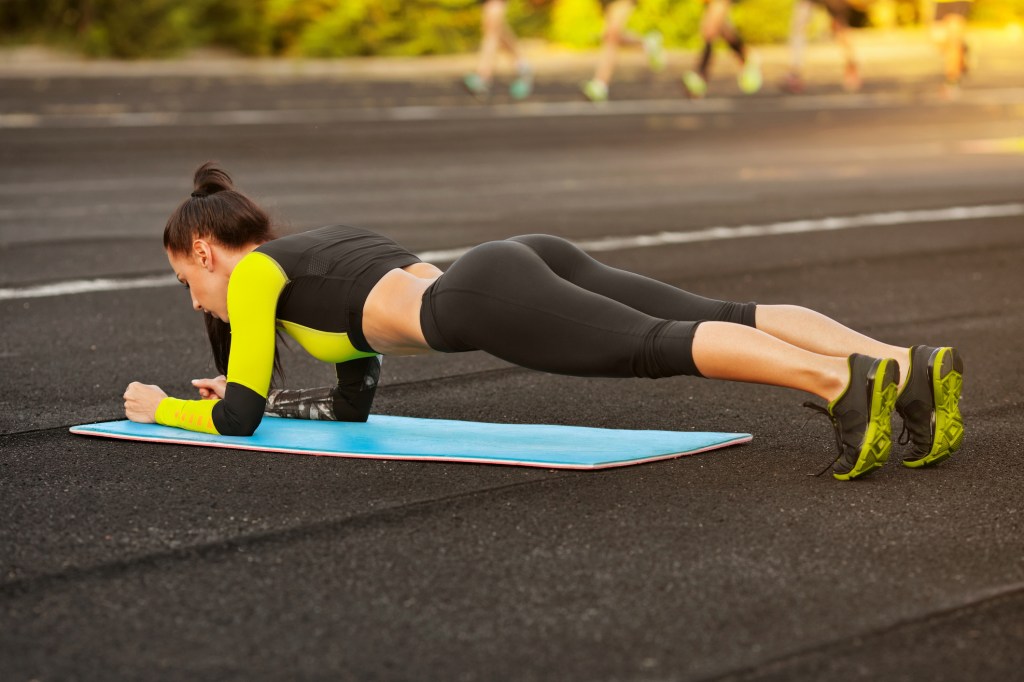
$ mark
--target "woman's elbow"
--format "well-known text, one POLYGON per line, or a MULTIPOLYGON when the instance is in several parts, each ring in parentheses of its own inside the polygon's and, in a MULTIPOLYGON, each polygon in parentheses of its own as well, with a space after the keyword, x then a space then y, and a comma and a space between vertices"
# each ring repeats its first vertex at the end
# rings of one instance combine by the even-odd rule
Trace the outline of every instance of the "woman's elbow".
POLYGON ((226 418, 222 420, 223 424, 215 422, 219 435, 230 436, 248 437, 253 435, 260 424, 262 419, 262 413, 250 415, 225 415, 226 418))

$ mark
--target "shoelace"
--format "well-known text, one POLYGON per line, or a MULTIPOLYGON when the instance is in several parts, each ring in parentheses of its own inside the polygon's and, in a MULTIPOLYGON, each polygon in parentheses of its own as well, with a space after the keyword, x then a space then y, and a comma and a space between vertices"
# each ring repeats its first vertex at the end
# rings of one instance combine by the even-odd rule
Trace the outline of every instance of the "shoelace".
POLYGON ((830 421, 833 427, 835 436, 838 453, 836 457, 823 469, 815 474, 806 474, 809 476, 819 477, 831 469, 834 465, 841 458, 844 451, 844 444, 840 425, 837 419, 825 408, 817 404, 810 402, 804 402, 803 406, 817 412, 824 414, 830 421))

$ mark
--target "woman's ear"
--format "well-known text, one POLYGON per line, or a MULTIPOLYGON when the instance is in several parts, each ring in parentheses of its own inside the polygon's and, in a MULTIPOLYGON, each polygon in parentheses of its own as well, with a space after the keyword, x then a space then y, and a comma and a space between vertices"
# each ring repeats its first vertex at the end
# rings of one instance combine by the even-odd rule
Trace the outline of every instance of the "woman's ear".
POLYGON ((195 262, 208 271, 212 271, 213 267, 213 250, 210 244, 204 240, 200 239, 195 239, 192 245, 192 252, 195 262))

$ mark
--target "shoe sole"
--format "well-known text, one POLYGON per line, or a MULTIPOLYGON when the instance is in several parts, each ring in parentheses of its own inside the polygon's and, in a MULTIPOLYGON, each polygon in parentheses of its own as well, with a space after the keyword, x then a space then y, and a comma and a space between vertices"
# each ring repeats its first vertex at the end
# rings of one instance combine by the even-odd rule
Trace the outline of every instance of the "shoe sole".
POLYGON ((844 481, 859 478, 883 466, 888 460, 892 446, 892 415, 896 404, 898 384, 898 364, 892 359, 881 359, 868 376, 871 394, 869 422, 865 430, 864 440, 855 465, 849 472, 841 473, 832 472, 835 479, 844 481))
POLYGON ((931 450, 921 458, 903 460, 903 465, 910 468, 920 468, 934 465, 945 460, 962 446, 964 431, 959 405, 963 384, 963 361, 957 350, 951 347, 944 347, 936 350, 928 368, 935 407, 934 437, 931 450))

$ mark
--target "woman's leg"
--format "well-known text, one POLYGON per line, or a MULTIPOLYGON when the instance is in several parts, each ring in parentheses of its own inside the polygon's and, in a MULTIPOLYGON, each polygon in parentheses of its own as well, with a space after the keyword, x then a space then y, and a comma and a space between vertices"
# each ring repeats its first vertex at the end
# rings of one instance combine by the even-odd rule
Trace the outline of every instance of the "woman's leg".
MULTIPOLYGON (((635 376, 657 377, 691 374, 802 389, 830 401, 840 393, 850 377, 846 360, 803 350, 746 325, 722 322, 695 323, 655 317, 562 277, 532 247, 511 241, 484 244, 457 261, 436 283, 424 308, 424 333, 435 349, 454 351, 480 349, 519 365, 544 371, 582 376, 630 377, 635 376)), ((630 296, 647 290, 658 307, 678 307, 692 302, 691 294, 645 278, 608 268, 596 289, 620 283, 630 296), (664 294, 667 288, 680 298, 675 303, 664 294)), ((582 270, 590 271, 581 259, 582 270)))
POLYGON ((708 378, 764 384, 800 389, 830 401, 840 394, 848 382, 849 374, 846 356, 834 357, 802 349, 757 329, 724 322, 704 322, 696 330, 692 350, 694 362, 701 374, 708 378))
MULTIPOLYGON (((828 401, 823 409, 835 426, 839 453, 833 465, 834 477, 844 480, 860 477, 885 463, 891 449, 891 416, 897 400, 897 369, 893 361, 855 353, 844 359, 804 350, 750 326, 721 321, 691 322, 657 318, 570 281, 556 272, 531 246, 511 240, 480 245, 458 260, 425 292, 420 319, 424 336, 433 349, 450 352, 481 350, 519 365, 548 372, 581 376, 657 378, 687 374, 793 388, 812 393, 828 401)), ((642 278, 634 283, 628 273, 613 271, 614 279, 626 283, 628 289, 647 288, 656 293, 661 290, 642 278)), ((530 237, 529 241, 552 246, 549 241, 530 237)))
POLYGON ((425 293, 420 315, 422 331, 432 349, 448 352, 481 350, 527 368, 567 375, 613 377, 659 377, 698 373, 689 354, 695 323, 660 319, 576 285, 557 275, 530 247, 511 241, 484 243, 457 260, 425 293))
MULTIPOLYGON (((654 317, 675 320, 701 320, 738 323, 752 327, 785 343, 786 349, 775 347, 773 353, 789 353, 787 362, 774 365, 781 373, 805 375, 810 362, 816 371, 825 366, 815 358, 808 358, 792 351, 803 350, 815 355, 829 356, 840 361, 831 363, 828 375, 788 379, 803 386, 817 386, 811 392, 823 397, 832 392, 837 367, 845 377, 845 359, 853 353, 897 359, 903 379, 909 375, 909 349, 882 343, 848 328, 817 312, 797 306, 740 304, 705 298, 661 282, 602 264, 568 241, 551 235, 528 235, 512 238, 534 250, 557 275, 578 286, 611 298, 654 317)), ((779 385, 771 373, 759 378, 751 374, 749 379, 728 375, 718 368, 718 357, 710 353, 700 352, 711 374, 706 373, 698 359, 697 365, 705 376, 779 385)), ((717 331, 713 337, 737 349, 747 342, 769 348, 765 342, 740 330, 717 331)), ((698 336, 711 334, 703 328, 698 336)))
POLYGON ((789 305, 757 305, 756 326, 760 330, 790 344, 817 354, 845 358, 854 352, 875 357, 895 358, 900 366, 901 387, 909 374, 910 364, 910 349, 881 342, 853 330, 828 317, 810 309, 789 305))
POLYGON ((946 16, 944 20, 946 29, 946 43, 944 47, 944 72, 947 85, 955 87, 960 83, 964 69, 964 47, 965 19, 962 15, 951 14, 946 16))
POLYGON ((506 12, 507 8, 505 0, 487 0, 482 9, 482 35, 477 73, 486 83, 490 83, 493 77, 498 53, 501 46, 506 25, 506 12))
POLYGON ((582 288, 612 299, 650 316, 663 319, 688 321, 709 320, 724 321, 754 326, 756 305, 752 303, 737 303, 710 299, 635 273, 611 267, 598 261, 569 241, 552 235, 536 234, 514 237, 508 240, 526 245, 537 254, 557 276, 582 288))
POLYGON ((626 25, 634 9, 634 4, 632 0, 617 0, 609 4, 605 12, 605 24, 600 55, 593 79, 606 85, 610 84, 614 71, 619 47, 623 45, 633 45, 637 38, 627 31, 626 25))
POLYGON ((697 71, 700 76, 706 80, 709 76, 714 44, 715 40, 721 37, 724 24, 727 20, 730 4, 728 0, 711 0, 706 6, 702 16, 700 30, 704 43, 697 71))

